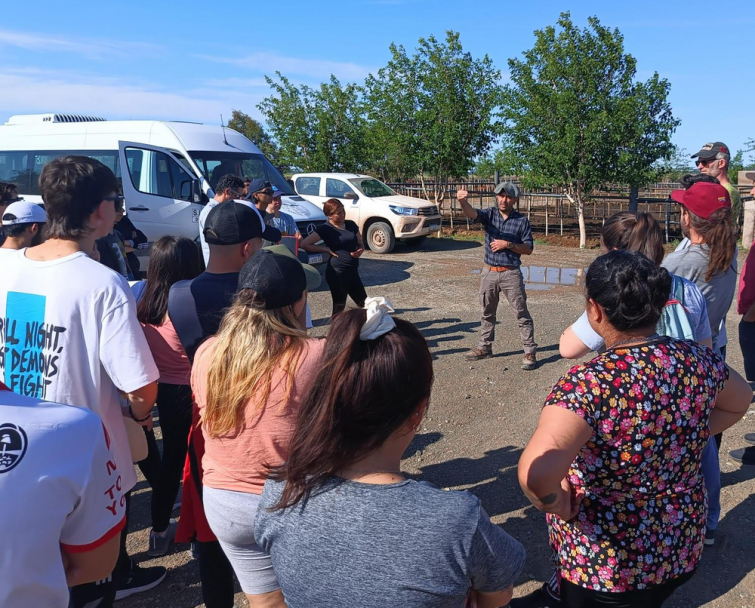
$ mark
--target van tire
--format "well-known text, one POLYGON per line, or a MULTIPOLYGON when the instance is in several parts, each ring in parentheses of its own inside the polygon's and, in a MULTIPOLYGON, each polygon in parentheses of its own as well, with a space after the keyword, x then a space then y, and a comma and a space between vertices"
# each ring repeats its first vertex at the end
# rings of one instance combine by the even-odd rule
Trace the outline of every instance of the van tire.
POLYGON ((395 245, 395 236, 392 227, 387 223, 378 221, 371 224, 368 228, 366 234, 366 243, 370 250, 375 253, 382 254, 390 253, 393 249, 395 245))
POLYGON ((423 246, 427 239, 427 235, 405 239, 402 241, 408 246, 414 248, 419 248, 423 246))

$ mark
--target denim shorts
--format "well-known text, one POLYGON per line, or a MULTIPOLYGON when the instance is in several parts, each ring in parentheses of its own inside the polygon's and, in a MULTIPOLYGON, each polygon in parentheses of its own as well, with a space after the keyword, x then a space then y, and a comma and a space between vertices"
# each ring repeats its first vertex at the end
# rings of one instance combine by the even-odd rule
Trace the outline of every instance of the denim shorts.
POLYGON ((254 522, 261 495, 219 489, 203 486, 203 500, 206 518, 213 532, 217 537, 224 552, 231 564, 242 589, 246 594, 253 595, 265 594, 281 589, 273 570, 271 557, 254 541, 254 522))

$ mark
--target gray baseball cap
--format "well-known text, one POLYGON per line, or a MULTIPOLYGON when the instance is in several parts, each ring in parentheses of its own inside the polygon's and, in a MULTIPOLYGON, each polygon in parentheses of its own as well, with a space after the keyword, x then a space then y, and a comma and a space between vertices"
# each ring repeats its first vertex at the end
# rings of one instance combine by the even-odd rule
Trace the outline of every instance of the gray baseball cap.
POLYGON ((515 184, 509 181, 505 181, 507 182, 502 182, 496 185, 494 192, 496 194, 507 194, 507 195, 515 198, 519 198, 521 194, 520 188, 515 184))

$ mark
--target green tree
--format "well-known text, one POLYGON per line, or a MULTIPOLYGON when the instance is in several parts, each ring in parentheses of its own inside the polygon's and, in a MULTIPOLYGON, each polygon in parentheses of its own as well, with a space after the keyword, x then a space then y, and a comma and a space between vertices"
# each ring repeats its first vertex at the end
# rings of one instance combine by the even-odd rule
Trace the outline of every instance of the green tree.
POLYGON ((536 41, 533 48, 524 52, 524 59, 508 60, 512 83, 505 87, 503 113, 505 120, 503 141, 517 159, 517 166, 525 171, 525 186, 543 185, 560 186, 577 209, 580 229, 580 247, 586 246, 584 205, 594 188, 609 182, 629 183, 634 186, 651 181, 657 174, 657 160, 671 157, 674 148, 670 137, 680 123, 674 118, 668 101, 669 83, 656 74, 645 82, 636 82, 636 60, 625 52, 623 37, 618 30, 603 27, 595 16, 588 19, 589 27, 583 29, 573 25, 569 12, 561 14, 557 24, 535 32, 536 41))
POLYGON ((227 124, 227 127, 243 134, 258 147, 263 154, 275 165, 278 161, 278 152, 277 147, 271 137, 265 130, 262 124, 248 115, 238 110, 233 109, 230 119, 227 124))
POLYGON ((432 36, 420 39, 415 54, 409 55, 403 46, 391 45, 391 61, 374 76, 369 76, 365 84, 365 104, 372 149, 371 158, 383 177, 419 175, 426 198, 431 199, 429 180, 433 180, 432 198, 440 206, 445 196, 449 178, 465 177, 474 166, 475 159, 487 152, 501 125, 498 113, 502 98, 501 74, 487 55, 479 59, 464 51, 457 32, 448 31, 444 42, 432 36))
POLYGON ((512 154, 510 150, 503 148, 499 148, 478 159, 475 165, 474 172, 479 177, 493 179, 496 171, 502 176, 511 176, 517 174, 521 179, 526 171, 522 172, 522 168, 517 166, 517 158, 512 154))
POLYGON ((311 171, 340 171, 359 172, 366 166, 368 155, 365 147, 365 124, 362 114, 359 87, 353 83, 342 85, 334 75, 317 89, 303 85, 298 87, 276 71, 278 81, 265 77, 274 93, 258 105, 279 145, 281 163, 290 167, 311 171))
POLYGON ((680 148, 676 147, 669 158, 659 160, 656 164, 656 168, 659 178, 663 179, 667 179, 671 181, 678 181, 683 175, 694 172, 695 168, 692 164, 690 156, 686 148, 680 148))

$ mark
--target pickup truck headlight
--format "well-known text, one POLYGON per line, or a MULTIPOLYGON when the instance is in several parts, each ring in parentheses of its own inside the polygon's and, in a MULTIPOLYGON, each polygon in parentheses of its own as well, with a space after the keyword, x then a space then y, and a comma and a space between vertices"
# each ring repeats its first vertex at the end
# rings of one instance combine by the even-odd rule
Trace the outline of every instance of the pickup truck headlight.
POLYGON ((417 215, 417 208, 401 207, 402 206, 389 205, 390 210, 394 213, 398 215, 403 215, 410 216, 417 215))

